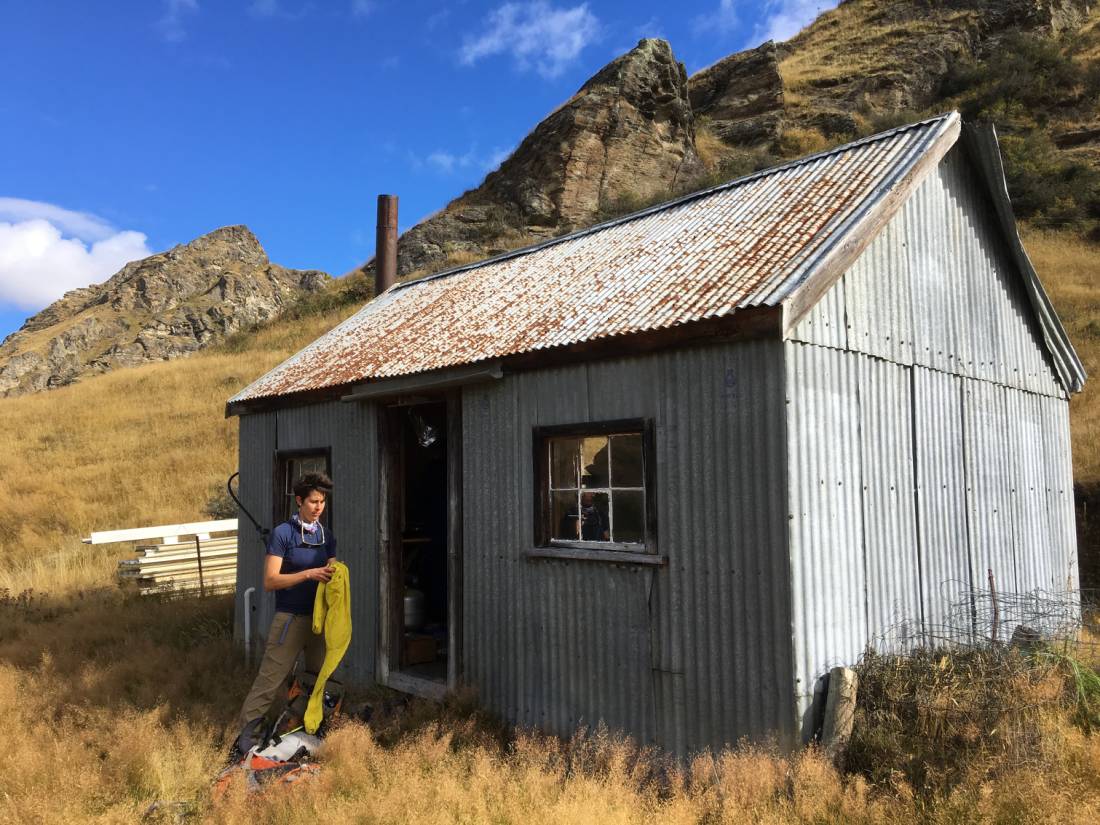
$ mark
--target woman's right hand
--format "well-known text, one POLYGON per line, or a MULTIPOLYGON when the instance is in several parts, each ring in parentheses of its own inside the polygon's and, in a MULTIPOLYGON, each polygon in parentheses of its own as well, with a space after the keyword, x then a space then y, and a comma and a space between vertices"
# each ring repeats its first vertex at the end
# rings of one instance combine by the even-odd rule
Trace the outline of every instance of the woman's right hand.
POLYGON ((311 568, 304 571, 306 581, 327 582, 331 580, 333 572, 333 568, 328 566, 323 567, 311 568))

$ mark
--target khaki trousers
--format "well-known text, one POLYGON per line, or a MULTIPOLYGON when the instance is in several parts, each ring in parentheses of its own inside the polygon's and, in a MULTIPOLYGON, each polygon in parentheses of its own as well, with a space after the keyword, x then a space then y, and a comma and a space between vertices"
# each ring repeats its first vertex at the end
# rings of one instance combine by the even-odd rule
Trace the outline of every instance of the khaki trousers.
POLYGON ((326 651, 324 636, 312 634, 312 616, 298 615, 278 611, 274 616, 268 633, 263 657, 258 674, 242 706, 239 723, 242 728, 251 721, 267 714, 273 707, 282 708, 286 695, 286 681, 300 653, 304 651, 305 669, 317 673, 323 665, 326 651))

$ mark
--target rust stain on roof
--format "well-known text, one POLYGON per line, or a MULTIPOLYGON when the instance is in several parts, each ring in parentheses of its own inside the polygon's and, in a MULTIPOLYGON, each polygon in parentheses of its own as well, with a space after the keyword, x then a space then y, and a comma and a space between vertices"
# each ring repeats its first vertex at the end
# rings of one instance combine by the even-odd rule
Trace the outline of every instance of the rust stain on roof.
POLYGON ((854 219, 880 201, 956 118, 953 114, 898 129, 527 249, 391 288, 347 320, 240 392, 231 403, 422 372, 607 337, 664 328, 730 314, 742 307, 778 304, 803 282, 827 251, 843 240, 854 219))

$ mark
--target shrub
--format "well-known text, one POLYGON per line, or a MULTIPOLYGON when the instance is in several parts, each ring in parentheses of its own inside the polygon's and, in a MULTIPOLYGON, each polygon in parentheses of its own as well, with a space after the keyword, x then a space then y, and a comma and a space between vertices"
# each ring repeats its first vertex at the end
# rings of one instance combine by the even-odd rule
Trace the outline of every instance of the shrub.
POLYGON ((214 520, 237 518, 237 505, 230 496, 224 482, 218 481, 211 486, 209 495, 203 509, 204 513, 214 520))
POLYGON ((968 120, 988 119, 991 113, 1008 107, 1039 125, 1045 125, 1054 111, 1095 100, 1100 87, 1093 67, 1075 61, 1059 40, 1030 33, 1017 32, 1008 34, 981 60, 961 60, 950 67, 941 90, 946 96, 959 96, 962 113, 968 120))
POLYGON ((825 150, 832 144, 818 129, 793 127, 784 129, 779 141, 779 148, 782 155, 789 157, 798 157, 811 154, 825 150))
POLYGON ((1044 738, 1045 718, 1063 711, 1087 733, 1100 722, 1100 678, 1092 668, 1069 652, 1041 644, 1031 648, 998 645, 971 649, 921 648, 905 655, 881 655, 869 650, 858 667, 859 683, 855 724, 846 762, 847 770, 862 774, 878 786, 893 787, 900 776, 910 787, 921 790, 929 798, 946 794, 965 781, 983 781, 1009 772, 1040 767, 1050 750, 1044 738))

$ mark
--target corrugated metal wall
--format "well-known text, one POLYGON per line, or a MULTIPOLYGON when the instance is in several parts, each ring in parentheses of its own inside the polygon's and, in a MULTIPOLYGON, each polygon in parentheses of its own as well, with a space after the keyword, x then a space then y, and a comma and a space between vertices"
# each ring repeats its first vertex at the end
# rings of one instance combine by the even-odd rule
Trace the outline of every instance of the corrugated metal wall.
POLYGON ((522 374, 464 391, 465 674, 488 706, 516 723, 536 725, 563 735, 599 721, 681 754, 750 737, 794 733, 786 529, 782 352, 777 342, 703 348, 522 374), (526 559, 533 537, 533 427, 623 418, 651 418, 655 421, 659 545, 670 564, 658 569, 590 562, 526 559))
POLYGON ((839 350, 788 343, 788 463, 790 507, 790 547, 796 687, 803 732, 813 724, 809 716, 817 678, 834 665, 854 662, 868 640, 867 587, 860 464, 859 358, 839 350))
MULTIPOLYGON (((332 525, 337 538, 338 557, 348 564, 352 582, 353 639, 338 676, 363 683, 373 680, 376 652, 378 584, 377 459, 376 415, 372 404, 329 403, 241 416, 240 457, 242 503, 267 527, 273 504, 272 485, 275 451, 331 448, 332 476, 335 487, 332 499, 332 525)), ((248 553, 244 542, 238 555, 237 624, 241 633, 244 588, 255 585, 261 607, 254 616, 254 633, 264 637, 273 613, 274 597, 262 592, 263 547, 253 530, 248 539, 248 553)), ((242 538, 249 531, 242 527, 242 538)))
POLYGON ((956 638, 957 628, 953 627, 950 607, 974 587, 968 544, 966 477, 962 407, 962 378, 918 367, 913 369, 914 434, 916 467, 918 524, 921 555, 921 589, 925 630, 931 641, 956 638))
POLYGON ((911 368, 859 354, 789 341, 787 351, 792 582, 796 676, 806 733, 815 684, 833 665, 854 663, 869 643, 881 649, 905 649, 924 640, 964 639, 990 630, 967 625, 966 592, 988 587, 987 571, 993 569, 998 593, 1060 592, 1076 587, 1076 550, 1065 400, 917 367, 911 368))
MULTIPOLYGON (((239 417, 239 465, 238 494, 244 507, 264 526, 268 527, 272 505, 273 458, 276 447, 276 412, 268 412, 239 417)), ((264 542, 244 513, 237 513, 239 519, 235 616, 235 637, 244 640, 244 591, 253 586, 251 627, 254 649, 261 646, 260 640, 266 633, 272 613, 273 596, 263 592, 262 575, 265 552, 264 542)))
POLYGON ((869 638, 879 640, 880 647, 907 648, 921 641, 921 617, 920 563, 917 533, 913 432, 913 409, 910 370, 887 361, 866 357, 858 357, 859 438, 865 559, 867 574, 867 605, 869 638))
POLYGON ((791 339, 859 352, 908 366, 917 365, 956 375, 980 379, 1059 398, 1066 395, 1052 368, 1020 278, 1016 273, 982 183, 975 174, 960 143, 950 151, 936 171, 930 175, 845 274, 791 333, 791 339))
POLYGON ((1076 583, 1076 545, 1073 516, 1067 402, 1050 364, 1031 310, 984 193, 961 148, 956 147, 845 274, 792 332, 787 348, 792 575, 799 707, 807 724, 815 683, 832 665, 853 662, 870 641, 881 647, 906 647, 923 638, 965 637, 974 630, 960 621, 960 601, 971 588, 985 588, 990 567, 1000 591, 1062 590, 1076 583))

